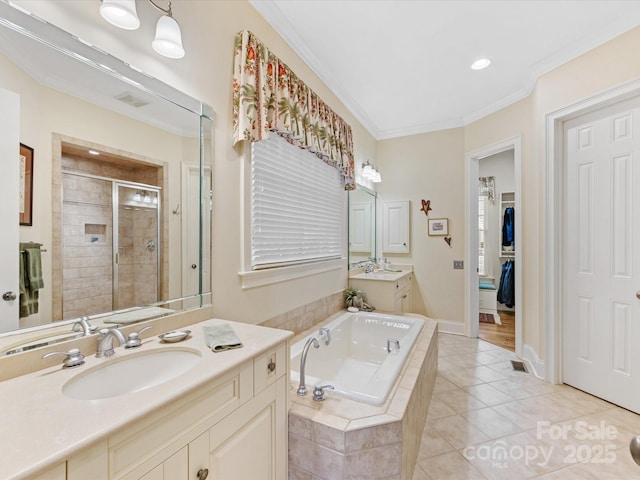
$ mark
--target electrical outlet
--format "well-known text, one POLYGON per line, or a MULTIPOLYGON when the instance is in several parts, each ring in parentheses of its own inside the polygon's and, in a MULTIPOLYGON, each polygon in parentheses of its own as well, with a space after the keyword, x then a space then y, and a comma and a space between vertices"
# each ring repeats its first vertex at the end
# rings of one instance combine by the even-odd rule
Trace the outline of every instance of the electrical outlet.
POLYGON ((462 269, 464 268, 464 264, 463 260, 454 260, 453 263, 453 269, 462 269))

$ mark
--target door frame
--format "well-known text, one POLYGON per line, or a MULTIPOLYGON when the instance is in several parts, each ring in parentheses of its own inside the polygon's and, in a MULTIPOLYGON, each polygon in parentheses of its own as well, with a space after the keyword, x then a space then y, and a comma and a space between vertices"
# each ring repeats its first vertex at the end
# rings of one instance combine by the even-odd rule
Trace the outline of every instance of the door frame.
MULTIPOLYGON (((479 336, 479 291, 478 260, 477 256, 479 239, 477 222, 478 214, 478 193, 479 161, 483 158, 510 150, 514 151, 514 166, 515 214, 515 238, 522 239, 521 176, 521 134, 487 146, 465 153, 466 186, 465 233, 465 254, 467 266, 465 270, 465 334, 473 339, 479 336)), ((521 358, 523 348, 522 333, 522 248, 516 248, 515 255, 515 354, 521 358)))
POLYGON ((563 352, 562 323, 563 292, 562 287, 563 273, 562 268, 563 262, 562 235, 563 215, 562 211, 564 199, 563 195, 564 173, 564 122, 596 110, 640 95, 640 79, 639 79, 599 93, 546 115, 545 123, 546 133, 546 179, 543 185, 545 202, 544 280, 545 284, 543 304, 546 322, 544 335, 545 347, 545 380, 554 383, 563 383, 563 371, 562 356, 563 352))

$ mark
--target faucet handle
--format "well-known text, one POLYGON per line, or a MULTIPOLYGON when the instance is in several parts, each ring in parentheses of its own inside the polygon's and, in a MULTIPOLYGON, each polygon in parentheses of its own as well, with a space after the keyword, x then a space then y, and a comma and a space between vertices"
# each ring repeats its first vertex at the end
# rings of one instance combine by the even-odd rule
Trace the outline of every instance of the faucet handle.
POLYGON ((142 344, 141 340, 138 336, 143 333, 143 332, 152 328, 151 326, 147 326, 136 332, 130 332, 124 346, 128 349, 140 347, 142 344))
POLYGON ((66 352, 50 352, 42 356, 42 360, 56 355, 63 355, 66 357, 63 361, 63 368, 69 368, 79 366, 85 363, 84 360, 85 357, 80 352, 79 348, 74 348, 66 352))
POLYGON ((313 394, 313 400, 318 402, 324 400, 324 389, 328 388, 329 389, 333 390, 335 386, 329 385, 321 385, 323 386, 318 386, 314 387, 313 394))

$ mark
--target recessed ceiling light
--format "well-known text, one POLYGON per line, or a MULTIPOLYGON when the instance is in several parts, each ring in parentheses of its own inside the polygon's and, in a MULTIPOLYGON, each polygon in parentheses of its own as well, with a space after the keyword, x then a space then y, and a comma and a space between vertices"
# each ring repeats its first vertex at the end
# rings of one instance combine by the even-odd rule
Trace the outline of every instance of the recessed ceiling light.
POLYGON ((471 64, 471 69, 476 70, 481 70, 486 68, 491 64, 491 60, 490 60, 486 58, 482 58, 475 61, 471 64))
POLYGON ((92 149, 88 150, 88 153, 92 155, 100 155, 100 152, 99 152, 95 150, 92 149))

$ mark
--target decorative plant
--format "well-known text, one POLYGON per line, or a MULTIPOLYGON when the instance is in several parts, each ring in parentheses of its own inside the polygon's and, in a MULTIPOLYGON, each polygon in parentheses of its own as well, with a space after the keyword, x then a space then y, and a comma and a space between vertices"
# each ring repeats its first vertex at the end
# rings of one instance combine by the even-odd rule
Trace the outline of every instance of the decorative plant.
POLYGON ((344 293, 345 297, 345 306, 348 307, 352 307, 354 303, 354 299, 358 297, 358 290, 351 288, 347 288, 344 293))

